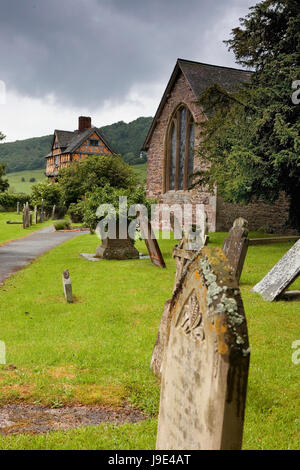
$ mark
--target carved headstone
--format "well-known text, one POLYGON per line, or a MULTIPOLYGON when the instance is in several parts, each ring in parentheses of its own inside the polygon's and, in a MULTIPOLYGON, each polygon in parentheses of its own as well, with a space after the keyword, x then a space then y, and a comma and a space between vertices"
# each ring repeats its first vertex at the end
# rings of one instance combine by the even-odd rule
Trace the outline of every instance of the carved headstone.
MULTIPOLYGON (((176 267, 176 273, 174 282, 173 293, 174 293, 188 262, 194 258, 196 252, 208 243, 209 238, 208 235, 207 216, 204 212, 203 225, 194 231, 189 231, 180 242, 180 243, 173 248, 173 258, 175 259, 176 267), (195 239, 197 244, 198 250, 190 249, 191 243, 195 243, 195 239)), ((161 376, 161 368, 162 360, 166 343, 166 338, 168 327, 170 308, 170 300, 167 300, 165 304, 160 325, 159 330, 152 354, 151 364, 151 368, 155 374, 159 377, 161 376)))
POLYGON ((239 282, 247 252, 249 243, 248 234, 248 223, 245 219, 241 218, 237 218, 234 222, 232 227, 229 232, 228 238, 224 240, 223 246, 223 250, 228 258, 230 266, 233 268, 234 274, 238 282, 239 282))
POLYGON ((163 360, 160 405, 157 440, 157 449, 172 450, 202 450, 241 449, 249 363, 250 356, 246 320, 238 286, 223 250, 215 247, 205 247, 188 265, 172 298, 170 309, 170 321, 167 338, 167 345, 163 360))
POLYGON ((65 297, 68 303, 73 303, 72 285, 71 282, 69 271, 70 270, 66 270, 63 272, 63 276, 62 278, 65 297))
POLYGON ((259 293, 266 301, 272 301, 279 298, 300 274, 300 239, 293 246, 268 273, 259 283, 255 285, 252 291, 259 293))

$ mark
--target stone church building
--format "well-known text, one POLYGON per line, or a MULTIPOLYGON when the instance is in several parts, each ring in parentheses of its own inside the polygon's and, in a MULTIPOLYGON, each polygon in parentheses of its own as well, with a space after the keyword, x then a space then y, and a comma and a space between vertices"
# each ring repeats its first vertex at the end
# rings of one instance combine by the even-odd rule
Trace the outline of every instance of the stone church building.
POLYGON ((202 93, 211 85, 216 84, 229 92, 234 90, 243 82, 249 80, 250 76, 249 72, 238 69, 205 64, 186 60, 178 59, 160 103, 145 141, 142 150, 147 152, 148 157, 147 172, 147 196, 161 203, 171 205, 188 203, 205 205, 210 231, 228 231, 236 217, 243 217, 247 219, 251 230, 260 229, 277 231, 281 230, 288 217, 288 202, 283 194, 275 204, 271 205, 259 201, 246 206, 225 202, 219 194, 217 188, 214 194, 202 191, 197 188, 189 190, 189 175, 199 169, 203 163, 193 150, 198 148, 199 140, 199 125, 207 118, 197 101, 202 93))

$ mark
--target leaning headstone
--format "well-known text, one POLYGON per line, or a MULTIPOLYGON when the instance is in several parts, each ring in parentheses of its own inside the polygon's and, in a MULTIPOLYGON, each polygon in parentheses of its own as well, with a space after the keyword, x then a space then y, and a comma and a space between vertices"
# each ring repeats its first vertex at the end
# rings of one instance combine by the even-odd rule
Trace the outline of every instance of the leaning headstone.
POLYGON ((62 277, 65 296, 65 297, 68 303, 72 303, 73 302, 72 287, 69 271, 70 270, 65 270, 63 273, 63 277, 62 277))
POLYGON ((272 301, 279 298, 300 274, 300 239, 293 246, 268 273, 259 283, 255 285, 252 291, 259 293, 266 301, 272 301))
POLYGON ((156 266, 161 268, 165 268, 166 266, 164 259, 159 246, 152 227, 150 220, 140 212, 137 212, 137 214, 139 221, 140 230, 150 256, 151 262, 156 266))
POLYGON ((172 298, 170 310, 170 321, 167 338, 167 346, 163 358, 160 405, 156 448, 160 450, 222 450, 241 449, 250 353, 245 315, 238 285, 223 251, 216 247, 204 247, 188 265, 172 298))
POLYGON ((240 217, 235 220, 232 227, 229 232, 228 238, 224 240, 223 246, 223 250, 225 253, 234 272, 234 275, 239 283, 244 263, 247 253, 249 243, 248 234, 248 222, 244 219, 240 217))

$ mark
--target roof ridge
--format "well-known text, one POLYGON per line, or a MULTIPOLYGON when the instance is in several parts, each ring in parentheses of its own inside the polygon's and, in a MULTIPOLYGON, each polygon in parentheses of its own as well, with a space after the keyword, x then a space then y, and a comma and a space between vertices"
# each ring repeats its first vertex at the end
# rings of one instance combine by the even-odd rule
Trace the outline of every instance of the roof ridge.
POLYGON ((200 62, 187 59, 178 58, 177 61, 186 62, 187 62, 204 66, 206 66, 224 69, 228 69, 242 72, 249 73, 253 73, 253 71, 249 70, 232 67, 205 63, 204 62, 200 62))

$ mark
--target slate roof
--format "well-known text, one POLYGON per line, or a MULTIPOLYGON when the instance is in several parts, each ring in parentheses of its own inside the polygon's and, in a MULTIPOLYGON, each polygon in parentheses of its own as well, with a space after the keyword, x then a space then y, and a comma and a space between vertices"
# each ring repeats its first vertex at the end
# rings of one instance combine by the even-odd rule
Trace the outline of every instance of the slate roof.
MULTIPOLYGON (((86 129, 81 132, 75 131, 74 132, 70 131, 56 130, 54 132, 54 139, 56 135, 59 144, 62 149, 62 154, 71 153, 75 151, 80 145, 94 133, 96 132, 98 136, 112 153, 116 153, 111 147, 108 143, 105 137, 100 133, 99 129, 95 127, 90 128, 86 129)), ((50 152, 45 158, 52 156, 52 152, 50 152)))
POLYGON ((252 72, 238 69, 213 65, 182 59, 178 59, 154 118, 151 125, 145 141, 141 150, 148 150, 151 138, 158 119, 169 95, 180 73, 184 75, 194 94, 197 100, 207 88, 215 84, 220 86, 227 91, 231 92, 237 89, 242 82, 247 82, 250 78, 252 72))

